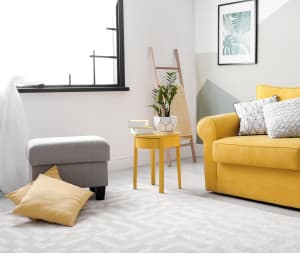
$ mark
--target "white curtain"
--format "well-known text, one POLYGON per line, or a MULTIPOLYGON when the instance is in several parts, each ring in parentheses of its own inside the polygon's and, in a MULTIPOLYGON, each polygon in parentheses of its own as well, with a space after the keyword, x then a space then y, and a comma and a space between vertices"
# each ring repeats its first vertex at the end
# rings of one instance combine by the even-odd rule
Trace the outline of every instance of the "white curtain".
POLYGON ((16 88, 16 83, 18 83, 18 78, 13 78, 12 80, 5 83, 1 83, 0 98, 0 191, 6 193, 15 190, 29 182, 29 167, 26 155, 26 147, 28 139, 28 134, 26 118, 24 110, 20 96, 16 88))

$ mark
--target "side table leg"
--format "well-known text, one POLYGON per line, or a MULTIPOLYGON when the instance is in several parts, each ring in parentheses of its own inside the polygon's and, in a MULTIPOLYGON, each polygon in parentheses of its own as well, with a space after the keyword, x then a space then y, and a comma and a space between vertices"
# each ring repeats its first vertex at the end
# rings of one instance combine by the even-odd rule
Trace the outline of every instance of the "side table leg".
POLYGON ((181 161, 180 150, 180 146, 178 146, 177 148, 176 146, 176 150, 177 164, 177 168, 178 184, 178 188, 181 189, 181 161))
POLYGON ((159 193, 164 193, 164 149, 162 145, 160 145, 159 150, 159 193))
POLYGON ((167 155, 168 167, 172 167, 172 162, 171 153, 171 149, 167 149, 167 155))
POLYGON ((137 189, 137 172, 138 156, 138 151, 136 147, 134 147, 134 160, 133 175, 133 189, 137 189))
POLYGON ((152 149, 151 152, 151 184, 154 185, 155 185, 155 149, 152 149))

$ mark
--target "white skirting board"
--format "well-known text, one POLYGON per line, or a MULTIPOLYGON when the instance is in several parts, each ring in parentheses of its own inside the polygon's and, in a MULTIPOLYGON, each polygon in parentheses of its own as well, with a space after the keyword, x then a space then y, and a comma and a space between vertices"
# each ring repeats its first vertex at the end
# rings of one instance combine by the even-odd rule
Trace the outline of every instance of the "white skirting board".
MULTIPOLYGON (((126 156, 122 157, 114 157, 110 160, 108 165, 109 169, 116 170, 122 169, 129 168, 133 166, 133 156, 126 156)), ((150 150, 140 149, 139 148, 138 155, 138 165, 150 165, 150 150)), ((192 160, 192 155, 191 150, 189 146, 185 147, 181 147, 181 158, 191 158, 192 160)), ((196 156, 199 157, 203 157, 203 144, 195 144, 196 152, 196 156)), ((176 158, 175 149, 171 149, 171 155, 173 161, 174 159, 174 162, 176 158)), ((157 163, 159 158, 158 155, 158 150, 156 153, 156 161, 157 163)), ((165 158, 166 160, 166 156, 165 154, 165 158)))

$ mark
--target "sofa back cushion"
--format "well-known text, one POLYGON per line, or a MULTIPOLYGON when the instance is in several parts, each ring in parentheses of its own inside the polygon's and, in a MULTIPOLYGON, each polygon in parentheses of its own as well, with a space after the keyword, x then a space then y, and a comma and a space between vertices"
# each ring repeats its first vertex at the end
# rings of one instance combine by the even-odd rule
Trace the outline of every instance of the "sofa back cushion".
POLYGON ((268 104, 271 103, 277 102, 277 96, 273 96, 268 98, 250 101, 248 102, 243 102, 234 104, 234 108, 237 114, 240 119, 240 124, 239 135, 249 135, 266 134, 267 130, 265 123, 263 112, 263 107, 268 104))
POLYGON ((272 105, 267 104, 263 109, 264 118, 265 120, 265 124, 267 128, 268 135, 273 138, 300 137, 300 97, 298 98, 291 99, 279 102, 272 105))
POLYGON ((257 99, 261 99, 273 96, 274 95, 276 95, 278 97, 278 101, 280 101, 298 97, 300 97, 300 87, 283 87, 275 86, 265 85, 261 84, 263 85, 258 85, 256 88, 256 95, 257 99))

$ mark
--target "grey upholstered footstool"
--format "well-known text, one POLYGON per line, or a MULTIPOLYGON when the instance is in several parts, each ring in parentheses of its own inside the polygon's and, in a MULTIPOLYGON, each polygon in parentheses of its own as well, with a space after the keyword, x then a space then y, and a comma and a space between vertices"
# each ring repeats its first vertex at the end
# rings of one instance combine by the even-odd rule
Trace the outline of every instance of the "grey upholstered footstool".
POLYGON ((53 165, 57 165, 60 175, 64 181, 83 187, 88 187, 95 192, 97 201, 105 198, 105 188, 108 184, 108 173, 107 164, 110 158, 110 147, 106 140, 97 136, 75 136, 73 137, 38 138, 30 140, 28 144, 28 158, 32 168, 32 180, 34 180, 39 174, 44 172, 53 165))

